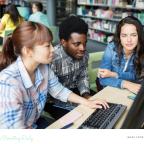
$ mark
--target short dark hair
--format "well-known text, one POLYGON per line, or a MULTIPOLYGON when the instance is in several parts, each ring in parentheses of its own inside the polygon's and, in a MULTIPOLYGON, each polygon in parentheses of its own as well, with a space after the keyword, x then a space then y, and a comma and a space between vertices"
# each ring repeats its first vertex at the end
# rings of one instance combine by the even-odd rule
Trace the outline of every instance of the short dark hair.
POLYGON ((43 10, 43 6, 41 2, 35 1, 36 2, 32 2, 32 6, 34 4, 37 8, 37 10, 42 12, 43 10))
POLYGON ((87 35, 88 31, 88 26, 85 22, 85 21, 76 16, 71 16, 69 17, 62 22, 59 27, 59 36, 60 40, 62 39, 67 40, 69 39, 71 34, 75 32, 76 33, 83 34, 87 35))

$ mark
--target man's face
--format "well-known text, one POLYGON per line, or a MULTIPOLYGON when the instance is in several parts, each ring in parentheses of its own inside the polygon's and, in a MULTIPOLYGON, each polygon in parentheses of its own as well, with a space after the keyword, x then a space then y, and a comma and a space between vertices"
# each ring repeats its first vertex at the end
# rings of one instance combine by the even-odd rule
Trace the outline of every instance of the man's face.
POLYGON ((84 34, 72 33, 70 37, 67 41, 65 40, 61 40, 64 42, 62 42, 64 49, 65 50, 67 54, 76 59, 82 59, 84 55, 86 50, 87 36, 84 34))

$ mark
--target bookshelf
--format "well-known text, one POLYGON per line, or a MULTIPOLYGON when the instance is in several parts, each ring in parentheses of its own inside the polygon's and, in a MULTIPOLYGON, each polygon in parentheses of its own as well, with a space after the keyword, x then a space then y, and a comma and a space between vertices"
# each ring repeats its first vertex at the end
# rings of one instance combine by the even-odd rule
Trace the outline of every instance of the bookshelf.
POLYGON ((29 0, 0 0, 0 19, 3 15, 5 10, 6 5, 10 3, 12 3, 18 6, 29 6, 29 0))
POLYGON ((88 33, 89 39, 91 39, 99 42, 105 44, 109 43, 113 38, 113 34, 115 33, 115 30, 118 22, 123 18, 129 15, 132 15, 138 18, 142 23, 144 26, 144 1, 140 0, 77 0, 77 15, 79 16, 86 21, 87 24, 88 22, 89 29, 88 33))
POLYGON ((57 26, 65 19, 71 14, 75 14, 76 12, 76 0, 56 0, 56 24, 57 26))

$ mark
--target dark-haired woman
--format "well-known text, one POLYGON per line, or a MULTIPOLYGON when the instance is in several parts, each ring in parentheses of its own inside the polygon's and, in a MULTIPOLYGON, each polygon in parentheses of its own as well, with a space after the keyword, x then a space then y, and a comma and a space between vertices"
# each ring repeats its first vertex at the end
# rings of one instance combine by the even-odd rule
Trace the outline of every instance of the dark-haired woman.
POLYGON ((69 101, 85 105, 91 108, 103 108, 101 107, 107 108, 108 106, 106 102, 101 100, 88 100, 81 97, 73 93, 59 83, 58 79, 50 68, 49 64, 52 60, 53 56, 53 47, 51 43, 52 39, 52 35, 49 29, 42 25, 37 23, 29 22, 23 22, 20 26, 15 29, 11 37, 7 39, 4 45, 1 58, 0 63, 1 68, 7 67, 0 72, 0 107, 1 105, 0 112, 0 128, 35 128, 37 127, 36 123, 39 118, 44 107, 47 99, 47 94, 48 92, 54 97, 63 101, 69 101))
POLYGON ((15 5, 14 4, 10 4, 8 5, 7 5, 4 16, 2 18, 0 22, 0 37, 4 38, 3 37, 5 36, 5 32, 8 31, 13 31, 17 26, 23 22, 23 18, 20 16, 18 11, 15 5))
POLYGON ((136 94, 139 90, 141 85, 136 83, 132 83, 134 82, 141 76, 142 72, 143 65, 144 45, 143 27, 139 20, 137 18, 130 16, 128 16, 120 21, 117 27, 113 42, 109 44, 108 45, 106 49, 100 66, 99 73, 99 80, 101 85, 105 87, 106 86, 111 86, 115 87, 128 89, 130 91, 136 94))

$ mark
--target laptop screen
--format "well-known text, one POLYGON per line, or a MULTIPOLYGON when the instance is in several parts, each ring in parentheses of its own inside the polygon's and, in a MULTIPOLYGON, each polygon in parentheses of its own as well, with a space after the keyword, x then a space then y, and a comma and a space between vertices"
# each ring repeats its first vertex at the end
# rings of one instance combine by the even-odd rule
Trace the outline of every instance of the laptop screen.
POLYGON ((128 113, 122 127, 124 129, 139 129, 144 128, 144 83, 143 81, 142 86, 140 90, 136 96, 136 97, 133 103, 131 108, 128 113))

